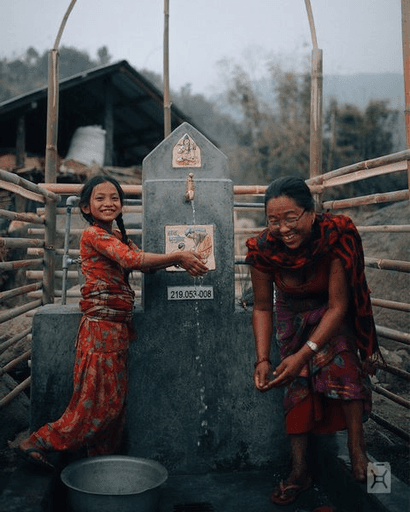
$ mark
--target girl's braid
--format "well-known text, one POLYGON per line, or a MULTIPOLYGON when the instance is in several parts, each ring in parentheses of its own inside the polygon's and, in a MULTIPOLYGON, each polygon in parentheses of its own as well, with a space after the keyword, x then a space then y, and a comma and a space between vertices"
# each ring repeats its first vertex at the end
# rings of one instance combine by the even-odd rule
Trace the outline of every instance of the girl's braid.
POLYGON ((122 235, 122 242, 128 245, 129 241, 124 224, 122 212, 117 216, 116 221, 116 222, 120 231, 122 235))

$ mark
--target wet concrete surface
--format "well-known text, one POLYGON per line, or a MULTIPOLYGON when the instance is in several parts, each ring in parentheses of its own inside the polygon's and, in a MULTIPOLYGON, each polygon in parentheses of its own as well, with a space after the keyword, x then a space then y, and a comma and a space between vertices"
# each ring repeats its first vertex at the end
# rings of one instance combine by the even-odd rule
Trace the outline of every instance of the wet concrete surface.
MULTIPOLYGON (((339 447, 338 455, 331 454, 327 457, 328 452, 324 449, 322 459, 317 461, 315 479, 313 486, 301 494, 293 504, 286 506, 276 505, 270 502, 270 496, 275 485, 287 475, 287 468, 250 470, 225 472, 214 472, 201 475, 179 475, 171 474, 161 488, 158 512, 316 512, 316 508, 327 506, 326 512, 405 512, 410 509, 410 488, 391 474, 391 490, 383 493, 369 493, 366 484, 355 483, 350 474, 348 458, 345 448, 345 439, 342 435, 338 441, 339 447)), ((0 512, 67 512, 67 491, 60 479, 60 471, 51 472, 42 470, 24 461, 19 460, 6 482, 4 475, 1 483, 3 487, 0 497, 0 512)), ((62 468, 68 463, 60 458, 51 461, 62 468)))
MULTIPOLYGON (((272 472, 260 470, 228 473, 213 473, 202 475, 171 475, 160 490, 160 500, 158 512, 274 512, 278 511, 299 512, 311 512, 321 505, 331 505, 331 499, 322 489, 315 485, 301 494, 293 504, 285 507, 272 504, 269 499, 274 485, 272 472)), ((5 512, 67 512, 67 491, 59 479, 59 474, 43 471, 25 462, 21 462, 11 478, 0 499, 0 511, 5 512)), ((337 508, 333 505, 333 512, 348 512, 341 508, 337 508)))

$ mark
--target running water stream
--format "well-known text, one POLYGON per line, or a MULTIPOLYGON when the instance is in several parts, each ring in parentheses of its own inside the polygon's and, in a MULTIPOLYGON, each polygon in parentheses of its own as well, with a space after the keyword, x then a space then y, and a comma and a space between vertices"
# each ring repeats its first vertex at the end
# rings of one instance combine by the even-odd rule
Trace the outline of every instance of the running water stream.
MULTIPOLYGON (((195 300, 194 306, 196 327, 197 354, 195 358, 197 366, 197 376, 200 382, 203 376, 203 363, 201 355, 202 351, 202 336, 200 322, 199 300, 195 300)), ((197 444, 199 448, 201 445, 201 439, 208 434, 208 422, 206 418, 206 414, 208 407, 206 403, 206 389, 205 384, 199 387, 200 397, 199 395, 200 403, 199 411, 200 431, 200 435, 197 444)), ((193 279, 195 287, 203 287, 204 277, 197 277, 193 279)), ((196 219, 195 200, 191 201, 193 225, 196 226, 196 219)))

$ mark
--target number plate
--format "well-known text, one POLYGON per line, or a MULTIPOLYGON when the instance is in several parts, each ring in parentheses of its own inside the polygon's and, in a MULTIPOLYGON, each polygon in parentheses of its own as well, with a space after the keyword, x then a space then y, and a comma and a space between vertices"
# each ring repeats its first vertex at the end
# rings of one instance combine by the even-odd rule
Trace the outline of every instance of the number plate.
POLYGON ((167 288, 168 300, 201 300, 212 299, 214 298, 213 291, 213 286, 174 286, 167 288))

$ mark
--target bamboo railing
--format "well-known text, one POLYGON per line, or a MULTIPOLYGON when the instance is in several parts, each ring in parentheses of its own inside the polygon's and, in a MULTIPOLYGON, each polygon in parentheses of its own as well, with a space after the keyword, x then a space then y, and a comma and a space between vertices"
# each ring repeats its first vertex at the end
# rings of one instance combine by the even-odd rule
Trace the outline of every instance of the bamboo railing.
MULTIPOLYGON (((58 48, 63 28, 76 1, 72 0, 66 13, 53 48, 50 53, 49 70, 46 163, 46 184, 38 186, 0 169, 0 187, 31 200, 45 204, 45 209, 37 215, 0 210, 0 217, 36 225, 41 225, 45 228, 30 227, 27 235, 45 237, 41 240, 33 238, 0 238, 0 248, 11 249, 16 248, 25 249, 32 259, 0 262, 0 271, 11 273, 25 268, 27 280, 35 279, 36 282, 0 293, 0 301, 24 295, 35 300, 0 314, 0 323, 30 312, 62 295, 62 290, 55 290, 54 277, 63 275, 63 271, 55 270, 55 255, 64 256, 63 250, 54 248, 56 235, 64 234, 56 229, 55 220, 62 210, 56 207, 58 195, 74 195, 79 193, 82 185, 56 184, 58 108, 58 48), (44 270, 36 270, 40 266, 44 266, 44 270)), ((312 64, 310 172, 311 178, 306 182, 323 209, 334 210, 410 199, 410 150, 351 165, 321 175, 322 109, 322 51, 318 49, 310 1, 305 0, 313 42, 312 64), (325 190, 357 181, 404 170, 408 173, 408 189, 341 200, 321 202, 321 196, 325 190)), ((165 65, 164 114, 165 137, 170 133, 170 113, 171 103, 168 96, 168 21, 169 13, 168 0, 164 0, 165 27, 164 32, 164 59, 165 65)), ((410 262, 373 258, 365 258, 366 266, 383 271, 410 272, 410 262)), ((403 10, 403 46, 405 77, 409 77, 410 58, 408 41, 410 4, 408 0, 402 0, 403 10)), ((380 336, 410 346, 410 334, 377 325, 377 331, 380 336)), ((372 297, 373 306, 410 313, 410 304, 372 297)), ((358 226, 359 232, 391 232, 410 233, 410 225, 383 226, 358 226)), ((402 407, 410 409, 410 402, 375 383, 373 390, 402 407)), ((262 196, 265 192, 266 186, 234 186, 235 196, 262 196)), ((410 440, 409 434, 373 412, 372 419, 402 438, 410 440)), ((4 407, 20 393, 30 386, 30 376, 0 401, 0 408, 4 407)), ((407 147, 410 148, 410 86, 408 78, 405 83, 406 101, 406 125, 407 147)), ((0 354, 24 338, 30 338, 31 329, 27 329, 0 344, 0 354)), ((0 368, 0 376, 29 359, 31 352, 27 351, 0 368)), ((387 365, 381 368, 409 382, 410 374, 399 368, 387 365)), ((123 185, 125 194, 142 195, 142 186, 123 185)), ((256 234, 261 228, 244 228, 235 231, 236 237, 256 234)), ((67 277, 78 278, 78 272, 68 270, 67 277)), ((236 258, 238 268, 244 264, 239 254, 236 258)), ((78 249, 70 249, 69 255, 78 255, 78 249)), ((242 204, 235 205, 237 209, 248 208, 242 204)), ((251 208, 260 208, 264 206, 253 204, 251 208)), ((140 230, 133 230, 131 234, 140 234, 140 230)))
MULTIPOLYGON (((23 294, 34 300, 26 305, 14 309, 0 315, 0 323, 25 313, 30 314, 44 302, 40 298, 47 268, 38 269, 44 262, 44 239, 30 238, 34 236, 45 236, 47 225, 46 215, 47 209, 42 207, 37 210, 37 215, 17 213, 0 210, 0 215, 12 220, 18 220, 32 225, 27 231, 28 238, 0 238, 0 247, 27 249, 27 255, 34 258, 15 262, 0 262, 0 269, 9 272, 25 268, 27 279, 35 282, 19 288, 0 293, 0 300, 23 294)), ((308 179, 307 183, 312 191, 320 197, 325 190, 371 177, 406 171, 410 154, 408 150, 348 166, 308 179)), ((9 178, 4 171, 0 171, 0 187, 4 184, 15 193, 20 193, 25 197, 37 200, 42 196, 42 202, 55 201, 58 196, 78 195, 82 186, 78 184, 66 184, 48 183, 26 186, 21 178, 9 178)), ((322 202, 322 209, 340 209, 409 199, 409 189, 348 199, 322 202)), ((263 209, 264 205, 259 198, 265 194, 266 186, 234 186, 235 201, 234 205, 237 212, 252 209, 263 209), (246 195, 259 202, 245 203, 246 195)), ((365 256, 365 266, 381 271, 410 272, 410 262, 365 256)), ((410 346, 410 334, 381 326, 376 326, 378 335, 389 340, 410 346)), ((359 233, 382 232, 410 233, 410 224, 402 225, 358 226, 359 233)), ((409 303, 372 297, 372 306, 410 313, 409 303)), ((409 408, 408 401, 377 384, 373 386, 375 392, 394 402, 401 407, 409 408)), ((387 421, 379 418, 377 414, 372 414, 372 419, 406 440, 410 435, 387 421)), ((251 228, 235 228, 235 238, 255 235, 264 228, 258 226, 251 228)), ((403 369, 387 365, 381 369, 409 381, 410 375, 403 369)), ((142 195, 142 185, 123 185, 125 195, 142 195)), ((236 291, 244 289, 244 271, 235 271, 237 281, 242 282, 236 291)), ((142 212, 141 206, 125 206, 125 212, 142 212)), ((70 269, 67 273, 67 279, 78 279, 78 272, 70 269)), ((238 269, 243 268, 243 256, 239 254, 235 257, 238 269)), ((53 277, 63 277, 63 270, 57 269, 53 270, 53 277)), ((69 256, 78 256, 78 248, 69 248, 69 256)), ((55 208, 56 215, 65 215, 66 208, 55 208)), ((73 292, 69 290, 66 296, 79 298, 79 291, 73 292)), ((54 254, 61 257, 64 253, 63 249, 54 248, 54 254)), ((132 229, 129 234, 141 235, 141 229, 132 229)), ((54 290, 53 296, 62 297, 62 290, 54 290)), ((28 386, 28 381, 19 386, 20 391, 28 386)), ((79 209, 74 207, 70 213, 78 215, 79 209)), ((55 234, 63 235, 65 231, 57 230, 55 234)), ((0 352, 6 348, 4 342, 0 347, 0 352)), ((17 341, 17 337, 5 343, 12 343, 17 341)), ((0 401, 0 407, 10 400, 0 401)), ((80 230, 76 228, 71 232, 78 234, 80 230)))
MULTIPOLYGON (((0 169, 0 187, 27 199, 46 204, 50 203, 54 204, 59 200, 59 196, 40 187, 12 173, 0 169)), ((14 272, 21 270, 35 269, 44 265, 44 258, 39 258, 0 261, 0 272, 14 272)), ((16 212, 0 209, 0 217, 13 221, 18 221, 22 223, 46 226, 45 233, 47 229, 47 218, 30 213, 16 212)), ((40 248, 44 251, 45 245, 44 240, 21 238, 0 238, 0 248, 7 249, 26 249, 35 247, 40 248)), ((10 309, 0 313, 0 324, 19 317, 40 307, 44 303, 41 298, 10 309)), ((23 296, 29 297, 30 292, 38 291, 42 294, 43 284, 43 279, 35 283, 0 292, 0 301, 23 296)), ((31 327, 0 344, 0 355, 23 339, 30 340, 31 327)), ((19 384, 8 394, 0 400, 0 408, 8 404, 15 397, 30 386, 31 379, 29 376, 25 381, 19 384)), ((22 362, 29 359, 31 352, 30 349, 23 354, 7 362, 0 370, 0 376, 13 369, 22 362)))

